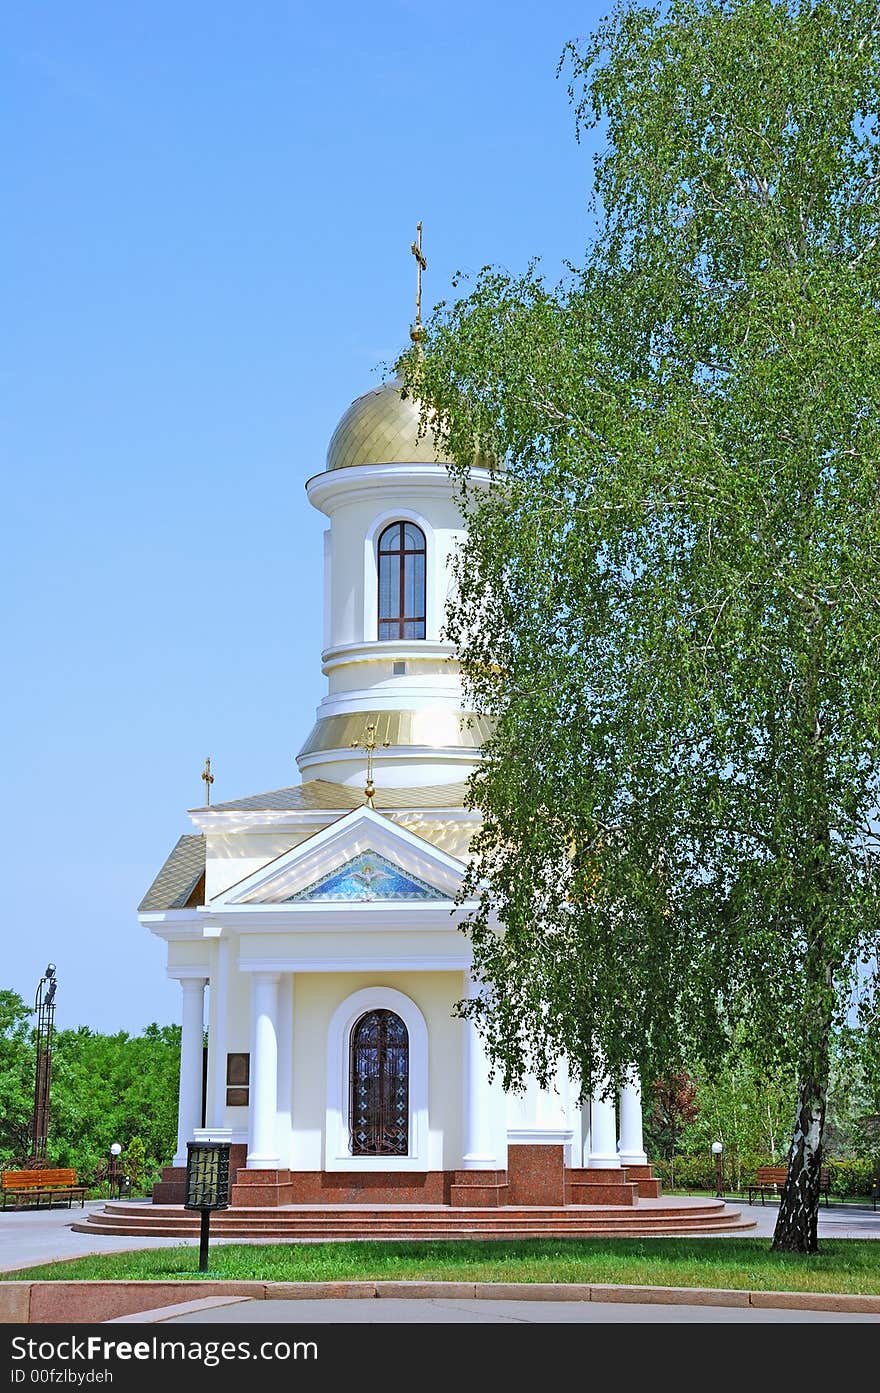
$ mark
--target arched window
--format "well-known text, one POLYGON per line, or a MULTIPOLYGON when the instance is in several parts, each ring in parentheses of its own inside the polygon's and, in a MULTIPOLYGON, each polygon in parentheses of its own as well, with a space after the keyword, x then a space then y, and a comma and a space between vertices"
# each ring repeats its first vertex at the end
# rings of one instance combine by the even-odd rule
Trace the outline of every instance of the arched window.
POLYGON ((366 1013, 355 1023, 351 1036, 350 1083, 350 1153, 355 1156, 385 1155, 404 1156, 408 1154, 409 1086, 409 1041, 406 1026, 399 1016, 387 1009, 375 1009, 366 1013))
POLYGON ((383 529, 378 542, 378 639, 423 639, 426 635, 426 539, 420 528, 409 522, 396 522, 383 529))

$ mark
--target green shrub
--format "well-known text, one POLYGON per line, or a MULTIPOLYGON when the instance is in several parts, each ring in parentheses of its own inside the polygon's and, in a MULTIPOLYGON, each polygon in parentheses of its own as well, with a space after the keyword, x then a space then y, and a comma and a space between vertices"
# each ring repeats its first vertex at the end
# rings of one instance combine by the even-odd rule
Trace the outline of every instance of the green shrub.
POLYGON ((144 1182, 144 1174, 146 1166, 146 1148, 141 1136, 135 1135, 130 1140, 122 1158, 125 1172, 128 1176, 131 1183, 131 1189, 133 1193, 140 1193, 144 1182))
MULTIPOLYGON (((700 1152, 695 1154, 674 1157, 674 1162, 662 1160, 652 1162, 655 1172, 667 1188, 716 1192, 716 1175, 714 1154, 700 1152)), ((769 1155, 750 1153, 742 1155, 723 1155, 722 1168, 723 1190, 728 1193, 739 1193, 747 1185, 753 1182, 758 1166, 779 1164, 778 1160, 769 1155)))
MULTIPOLYGON (((661 1159, 652 1162, 655 1173, 661 1180, 665 1189, 679 1189, 716 1192, 714 1157, 698 1154, 675 1157, 673 1162, 661 1159)), ((880 1158, 869 1160, 849 1158, 829 1160, 823 1164, 829 1170, 830 1193, 839 1198, 858 1198, 871 1196, 873 1187, 880 1175, 880 1158)), ((723 1167, 724 1192, 729 1193, 741 1193, 747 1185, 754 1183, 758 1166, 786 1164, 786 1160, 763 1155, 749 1155, 738 1157, 725 1157, 723 1167), (738 1170, 740 1178, 737 1184, 736 1176, 738 1170)))
POLYGON ((880 1157, 869 1160, 849 1158, 828 1160, 825 1165, 829 1172, 830 1192, 837 1197, 867 1197, 871 1195, 876 1176, 880 1178, 880 1157))

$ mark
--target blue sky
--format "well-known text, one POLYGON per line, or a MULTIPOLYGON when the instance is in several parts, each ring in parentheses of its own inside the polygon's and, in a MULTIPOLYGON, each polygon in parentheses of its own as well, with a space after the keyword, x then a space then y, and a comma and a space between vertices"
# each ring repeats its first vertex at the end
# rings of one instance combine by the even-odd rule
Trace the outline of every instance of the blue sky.
POLYGON ((410 244, 417 219, 424 220, 426 306, 451 294, 451 274, 493 262, 518 271, 536 254, 552 278, 584 249, 592 168, 590 146, 576 144, 564 85, 554 74, 565 41, 588 34, 607 6, 588 3, 281 3, 7 3, 0 53, 0 125, 5 196, 0 235, 4 321, 0 360, 5 680, 2 685, 2 839, 6 896, 1 983, 30 1000, 47 960, 58 964, 58 1025, 130 1030, 178 1019, 179 987, 164 978, 164 946, 138 926, 135 907, 204 793, 198 774, 211 754, 217 801, 299 781, 294 759, 321 697, 321 517, 306 502, 303 483, 320 468, 338 416, 406 343, 415 290, 410 244))

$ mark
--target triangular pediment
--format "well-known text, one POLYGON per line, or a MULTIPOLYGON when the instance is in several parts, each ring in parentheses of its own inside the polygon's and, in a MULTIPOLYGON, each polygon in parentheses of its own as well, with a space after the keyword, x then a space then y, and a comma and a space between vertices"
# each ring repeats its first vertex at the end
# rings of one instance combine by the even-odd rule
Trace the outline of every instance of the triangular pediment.
POLYGON ((398 865, 370 849, 352 858, 336 869, 327 873, 316 882, 290 896, 288 902, 319 901, 344 902, 365 902, 387 900, 435 900, 447 897, 423 880, 407 873, 398 865))
POLYGON ((463 863, 422 838, 371 809, 363 807, 345 815, 214 898, 210 905, 286 907, 321 903, 354 904, 366 902, 431 902, 455 900, 466 869, 463 863))

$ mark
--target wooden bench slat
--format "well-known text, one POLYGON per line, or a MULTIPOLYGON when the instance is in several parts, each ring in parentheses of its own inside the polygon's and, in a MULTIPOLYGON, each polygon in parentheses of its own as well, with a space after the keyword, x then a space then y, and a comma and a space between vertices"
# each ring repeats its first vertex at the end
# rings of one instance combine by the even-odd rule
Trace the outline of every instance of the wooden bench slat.
MULTIPOLYGON (((757 1167, 755 1181, 747 1186, 748 1199, 750 1203, 752 1194, 760 1194, 762 1206, 767 1193, 773 1193, 784 1185, 787 1178, 788 1170, 787 1166, 779 1167, 757 1167)), ((825 1197, 826 1207, 829 1203, 830 1177, 829 1169, 820 1168, 819 1177, 819 1192, 825 1197)))
POLYGON ((8 1171, 2 1172, 2 1189, 18 1189, 31 1186, 35 1186, 44 1188, 55 1185, 77 1184, 77 1175, 75 1169, 57 1169, 8 1171))
POLYGON ((79 1198, 83 1208, 86 1186, 78 1183, 76 1170, 69 1168, 4 1171, 0 1174, 0 1188, 3 1198, 3 1208, 7 1209, 9 1197, 15 1199, 17 1208, 30 1199, 38 1207, 41 1198, 46 1197, 49 1202, 66 1200, 69 1208, 74 1198, 79 1198))

